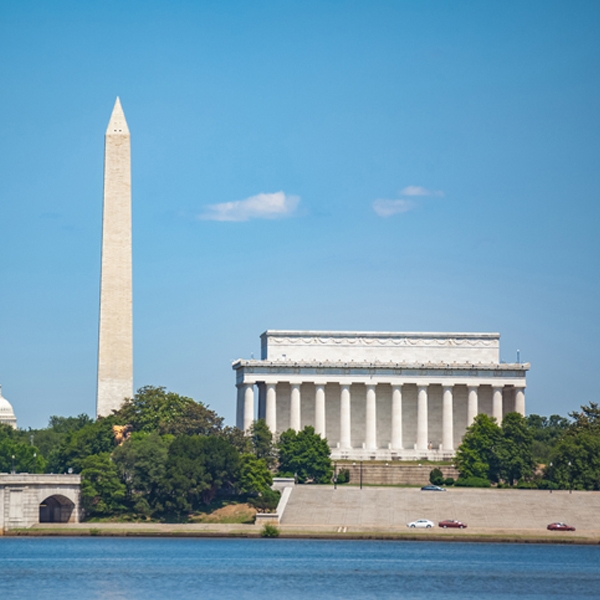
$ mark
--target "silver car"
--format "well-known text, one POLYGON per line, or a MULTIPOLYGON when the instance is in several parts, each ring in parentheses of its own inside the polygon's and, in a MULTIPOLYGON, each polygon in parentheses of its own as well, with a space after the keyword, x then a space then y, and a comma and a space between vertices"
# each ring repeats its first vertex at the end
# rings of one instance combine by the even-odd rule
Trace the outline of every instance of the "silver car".
POLYGON ((407 527, 412 528, 431 528, 435 525, 432 521, 424 519, 420 519, 418 520, 417 520, 407 524, 407 527))

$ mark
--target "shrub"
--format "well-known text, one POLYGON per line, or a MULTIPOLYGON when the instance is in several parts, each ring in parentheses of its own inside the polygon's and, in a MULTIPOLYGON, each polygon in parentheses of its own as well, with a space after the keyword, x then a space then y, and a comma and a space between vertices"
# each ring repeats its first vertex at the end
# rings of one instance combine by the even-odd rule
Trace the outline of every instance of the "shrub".
POLYGON ((439 468, 435 467, 430 473, 429 478, 431 484, 441 486, 444 482, 444 477, 442 472, 439 468))
POLYGON ((478 477, 469 477, 465 478, 460 478, 454 483, 458 487, 474 487, 487 488, 491 487, 490 481, 484 478, 478 477))
POLYGON ((559 489, 559 485, 556 483, 552 481, 546 479, 542 479, 537 482, 537 485, 538 489, 545 490, 555 490, 559 489))
POLYGON ((261 537, 268 538, 274 538, 279 536, 280 532, 278 528, 276 526, 268 524, 265 524, 263 528, 260 533, 261 537))
POLYGON ((259 496, 248 499, 248 503, 259 511, 268 512, 273 512, 277 507, 280 497, 280 492, 268 488, 262 492, 259 496))
POLYGON ((449 477, 444 480, 443 485, 448 486, 452 486, 455 484, 455 480, 453 477, 449 477))
POLYGON ((340 469, 338 473, 337 474, 337 484, 345 484, 349 482, 350 480, 350 473, 349 469, 340 469))
POLYGON ((519 480, 516 487, 519 489, 538 489, 538 485, 534 482, 533 481, 529 481, 519 480))

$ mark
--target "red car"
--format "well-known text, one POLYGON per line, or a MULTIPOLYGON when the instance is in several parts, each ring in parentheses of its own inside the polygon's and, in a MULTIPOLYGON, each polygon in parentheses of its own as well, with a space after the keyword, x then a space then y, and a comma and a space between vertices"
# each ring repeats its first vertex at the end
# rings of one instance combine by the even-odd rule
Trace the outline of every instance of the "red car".
POLYGON ((439 522, 439 527, 444 528, 458 528, 462 529, 467 527, 468 526, 464 523, 456 520, 446 520, 439 522))
POLYGON ((547 529, 551 531, 576 531, 575 527, 570 526, 564 523, 558 522, 554 523, 552 523, 547 526, 547 529))

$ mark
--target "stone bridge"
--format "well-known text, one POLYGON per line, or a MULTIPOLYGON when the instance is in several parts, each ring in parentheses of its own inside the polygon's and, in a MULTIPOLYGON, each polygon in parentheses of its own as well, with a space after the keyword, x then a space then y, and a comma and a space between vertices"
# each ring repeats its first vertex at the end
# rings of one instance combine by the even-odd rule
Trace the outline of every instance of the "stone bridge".
POLYGON ((80 508, 80 487, 81 479, 80 475, 28 474, 0 474, 0 533, 9 529, 24 528, 30 527, 39 523, 50 522, 75 523, 79 522, 80 508))

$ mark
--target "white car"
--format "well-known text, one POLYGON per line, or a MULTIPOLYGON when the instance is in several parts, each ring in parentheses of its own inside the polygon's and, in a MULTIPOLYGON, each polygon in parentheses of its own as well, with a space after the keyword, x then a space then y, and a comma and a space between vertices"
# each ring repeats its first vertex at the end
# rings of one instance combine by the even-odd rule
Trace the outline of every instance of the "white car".
POLYGON ((412 528, 431 528, 435 525, 432 521, 424 519, 420 519, 418 520, 417 520, 407 524, 407 527, 412 528))

